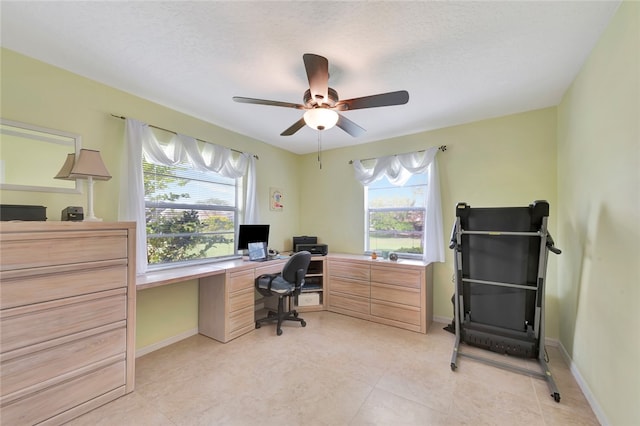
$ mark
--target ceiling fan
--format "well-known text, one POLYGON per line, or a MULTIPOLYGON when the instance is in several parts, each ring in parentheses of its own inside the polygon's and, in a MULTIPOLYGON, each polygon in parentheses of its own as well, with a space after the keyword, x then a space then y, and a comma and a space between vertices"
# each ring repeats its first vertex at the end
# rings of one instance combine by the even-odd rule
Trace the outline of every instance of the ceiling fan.
POLYGON ((303 117, 281 133, 281 136, 289 136, 294 134, 305 125, 318 130, 325 130, 337 126, 350 135, 356 137, 364 133, 365 129, 338 113, 353 110, 407 104, 410 95, 404 90, 373 95, 345 100, 339 100, 338 93, 332 88, 328 86, 329 75, 328 70, 328 60, 324 57, 309 53, 302 55, 309 83, 309 89, 304 92, 302 104, 234 96, 232 100, 242 103, 256 104, 291 108, 305 110, 303 117))

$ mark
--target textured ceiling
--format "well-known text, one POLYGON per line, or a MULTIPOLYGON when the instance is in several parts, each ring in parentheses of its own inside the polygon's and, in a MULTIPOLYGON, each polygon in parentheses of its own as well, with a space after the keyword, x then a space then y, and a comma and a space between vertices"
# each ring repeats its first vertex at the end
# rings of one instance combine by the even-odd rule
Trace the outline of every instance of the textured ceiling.
POLYGON ((235 103, 233 95, 299 103, 308 84, 302 60, 303 53, 315 53, 329 58, 330 85, 345 99, 404 89, 411 95, 407 105, 344 112, 345 116, 368 131, 356 139, 336 127, 322 133, 323 150, 374 141, 558 104, 618 6, 618 0, 599 2, 511 1, 461 2, 330 2, 326 1, 252 2, 231 1, 167 2, 60 2, 4 1, 0 2, 2 46, 196 117, 206 121, 296 153, 309 153, 317 149, 317 131, 305 127, 293 136, 283 137, 279 134, 302 116, 302 110, 235 103))

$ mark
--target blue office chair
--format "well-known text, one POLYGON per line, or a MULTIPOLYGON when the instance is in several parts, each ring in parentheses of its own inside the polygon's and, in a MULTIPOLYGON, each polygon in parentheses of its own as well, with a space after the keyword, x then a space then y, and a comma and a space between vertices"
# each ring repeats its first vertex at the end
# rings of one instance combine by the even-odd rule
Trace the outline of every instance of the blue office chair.
POLYGON ((281 325, 284 320, 300 322, 302 327, 306 327, 306 322, 301 318, 299 318, 296 310, 284 311, 284 299, 288 297, 293 297, 299 294, 304 284, 304 278, 307 272, 311 259, 311 254, 307 251, 301 251, 292 255, 283 268, 282 272, 277 274, 265 274, 261 275, 255 279, 255 287, 261 295, 269 297, 274 296, 278 296, 278 312, 269 311, 267 317, 256 320, 255 329, 260 328, 262 323, 277 321, 277 334, 279 337, 282 333, 281 325))

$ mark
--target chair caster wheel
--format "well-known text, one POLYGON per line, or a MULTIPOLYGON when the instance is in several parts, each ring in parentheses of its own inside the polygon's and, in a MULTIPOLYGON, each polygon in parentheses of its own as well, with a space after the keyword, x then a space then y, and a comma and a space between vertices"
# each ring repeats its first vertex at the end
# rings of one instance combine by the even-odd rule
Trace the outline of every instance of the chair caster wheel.
POLYGON ((560 401, 560 394, 556 392, 552 395, 556 403, 559 403, 560 401))
POLYGON ((298 318, 298 314, 299 315, 297 311, 293 311, 293 314, 294 318, 298 318))
POLYGON ((255 325, 255 329, 257 329, 261 328, 261 324, 258 322, 256 322, 255 325))
POLYGON ((282 335, 283 331, 280 329, 277 330, 277 334, 278 336, 282 335))
POLYGON ((301 326, 304 327, 306 327, 307 324, 306 323, 303 319, 301 322, 301 326))

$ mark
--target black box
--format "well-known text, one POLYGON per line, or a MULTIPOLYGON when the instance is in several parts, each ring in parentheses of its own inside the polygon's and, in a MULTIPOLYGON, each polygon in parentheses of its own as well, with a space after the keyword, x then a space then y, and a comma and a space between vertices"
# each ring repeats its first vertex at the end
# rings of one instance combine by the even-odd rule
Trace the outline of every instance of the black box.
POLYGON ((70 206, 62 210, 61 215, 61 221, 83 221, 84 217, 83 212, 83 207, 76 207, 70 206))
POLYGON ((12 205, 2 204, 0 207, 0 221, 47 221, 46 212, 46 207, 42 206, 20 205, 12 205))
POLYGON ((299 237, 294 236, 293 239, 293 251, 296 252, 301 250, 297 248, 298 245, 303 244, 317 244, 317 237, 315 236, 297 236, 299 237))

